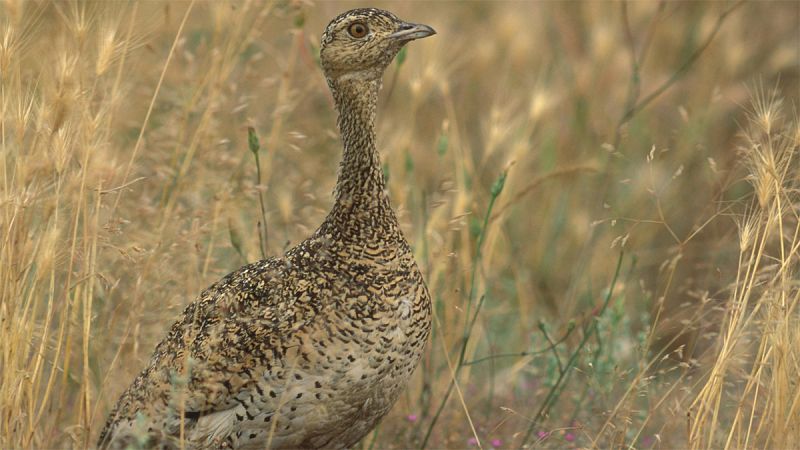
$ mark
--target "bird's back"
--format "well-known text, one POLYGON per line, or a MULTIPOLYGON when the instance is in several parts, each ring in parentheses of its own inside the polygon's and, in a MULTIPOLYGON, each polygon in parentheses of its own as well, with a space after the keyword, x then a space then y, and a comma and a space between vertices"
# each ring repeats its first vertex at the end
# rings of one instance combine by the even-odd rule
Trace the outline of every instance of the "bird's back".
POLYGON ((317 235, 288 252, 283 258, 265 260, 242 267, 205 290, 198 300, 190 304, 155 351, 150 363, 118 401, 100 440, 116 449, 137 442, 176 447, 182 437, 189 448, 228 445, 237 448, 265 448, 296 448, 347 447, 358 441, 390 408, 416 366, 430 328, 430 297, 406 244, 389 249, 348 246, 317 235))

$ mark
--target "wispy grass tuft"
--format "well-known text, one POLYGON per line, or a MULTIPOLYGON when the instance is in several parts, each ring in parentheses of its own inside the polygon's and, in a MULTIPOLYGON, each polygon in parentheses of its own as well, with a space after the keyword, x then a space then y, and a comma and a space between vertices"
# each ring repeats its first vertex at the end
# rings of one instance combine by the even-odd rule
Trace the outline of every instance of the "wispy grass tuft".
POLYGON ((723 447, 728 448, 789 448, 800 436, 797 381, 797 345, 800 340, 797 304, 800 299, 797 278, 800 268, 800 204, 797 153, 800 148, 797 131, 800 124, 796 113, 788 118, 782 108, 783 101, 777 89, 766 91, 760 85, 754 92, 742 138, 743 143, 739 153, 754 194, 739 222, 739 266, 732 284, 711 372, 692 405, 697 414, 691 419, 690 440, 693 448, 723 447), (735 405, 732 412, 723 410, 729 404, 735 405))

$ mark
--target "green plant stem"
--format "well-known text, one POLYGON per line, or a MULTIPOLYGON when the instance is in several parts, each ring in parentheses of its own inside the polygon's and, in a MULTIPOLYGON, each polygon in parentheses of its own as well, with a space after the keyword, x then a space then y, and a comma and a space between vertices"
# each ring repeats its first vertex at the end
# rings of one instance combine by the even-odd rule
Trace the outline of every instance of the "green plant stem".
POLYGON ((506 168, 493 184, 490 191, 490 198, 477 241, 472 263, 472 269, 469 294, 467 302, 465 327, 458 359, 453 376, 443 397, 430 423, 419 449, 425 449, 435 426, 452 392, 459 375, 464 366, 466 351, 471 333, 486 296, 481 296, 474 313, 470 320, 470 312, 475 294, 475 286, 478 268, 482 259, 481 248, 484 242, 491 213, 497 198, 503 189, 508 172, 506 168))
MULTIPOLYGON (((587 382, 584 386, 581 394, 575 402, 572 415, 567 423, 572 424, 577 420, 579 412, 583 411, 582 406, 586 398, 591 385, 587 382)), ((594 328, 597 341, 597 348, 592 356, 591 366, 595 368, 598 367, 599 358, 603 351, 602 341, 597 327, 594 328)))
POLYGON ((529 440, 542 418, 546 416, 549 410, 558 398, 563 389, 563 385, 575 364, 580 353, 586 345, 591 337, 595 332, 597 325, 597 321, 604 313, 613 295, 614 290, 620 271, 624 253, 620 252, 613 277, 603 304, 595 319, 590 322, 584 329, 583 338, 569 358, 564 369, 560 371, 559 376, 555 383, 551 388, 547 396, 532 420, 524 437, 521 442, 521 446, 524 446, 529 440))
POLYGON ((260 145, 258 137, 253 127, 248 127, 248 143, 250 151, 253 153, 257 169, 256 182, 261 213, 261 217, 258 223, 258 233, 260 248, 262 259, 266 259, 268 242, 267 227, 266 213, 263 193, 260 188, 262 180, 262 175, 259 155, 260 145))
POLYGON ((557 345, 552 341, 545 327, 543 322, 539 321, 539 327, 545 339, 549 343, 549 348, 552 352, 557 364, 560 373, 564 371, 557 349, 557 345))
MULTIPOLYGON (((638 100, 641 80, 639 73, 640 63, 644 56, 645 47, 642 54, 638 60, 632 45, 632 36, 627 28, 627 37, 630 42, 632 63, 631 83, 629 89, 628 105, 620 119, 617 125, 615 135, 614 148, 617 149, 621 140, 621 129, 627 123, 639 112, 668 89, 687 72, 709 46, 720 30, 727 16, 743 4, 747 0, 739 0, 724 11, 718 16, 713 28, 708 36, 670 77, 643 99, 638 100)), ((622 3, 624 24, 628 27, 627 16, 627 10, 626 3, 622 3)))
POLYGON ((479 363, 497 358, 514 357, 520 357, 533 356, 550 352, 553 348, 566 340, 576 328, 572 322, 563 336, 547 347, 536 351, 506 353, 490 355, 465 362, 464 363, 465 366, 479 363))

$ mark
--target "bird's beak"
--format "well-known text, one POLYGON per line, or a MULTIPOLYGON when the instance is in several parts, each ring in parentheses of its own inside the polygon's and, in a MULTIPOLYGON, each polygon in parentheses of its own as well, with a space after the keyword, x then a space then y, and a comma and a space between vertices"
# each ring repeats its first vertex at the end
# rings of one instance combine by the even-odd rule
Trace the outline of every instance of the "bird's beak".
POLYGON ((427 25, 410 23, 403 23, 398 27, 398 31, 388 36, 390 38, 399 40, 405 42, 430 36, 436 34, 436 31, 431 27, 427 25))

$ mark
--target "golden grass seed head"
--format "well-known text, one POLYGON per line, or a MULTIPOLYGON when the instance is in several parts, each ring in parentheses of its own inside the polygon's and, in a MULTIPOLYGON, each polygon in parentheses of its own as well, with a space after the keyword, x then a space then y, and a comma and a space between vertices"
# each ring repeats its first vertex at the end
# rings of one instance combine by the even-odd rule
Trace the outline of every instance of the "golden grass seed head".
POLYGON ((741 160, 748 172, 746 178, 752 185, 760 207, 764 209, 768 208, 773 198, 785 188, 786 178, 794 160, 794 138, 789 136, 792 125, 785 122, 782 107, 783 100, 776 88, 766 92, 760 85, 751 93, 752 103, 747 115, 749 126, 745 128, 743 137, 744 143, 739 150, 741 160))
POLYGON ((0 80, 6 78, 10 72, 11 63, 14 59, 17 50, 15 45, 17 36, 16 36, 14 27, 7 24, 2 31, 2 37, 0 37, 0 80))
POLYGON ((62 18, 62 23, 69 31, 73 43, 76 44, 75 51, 79 53, 83 52, 85 44, 89 38, 90 33, 95 21, 94 11, 89 9, 93 6, 98 6, 79 2, 69 2, 69 3, 57 5, 56 9, 62 18), (65 6, 69 10, 64 10, 65 6))
POLYGON ((63 237, 62 231, 57 223, 53 221, 44 234, 39 249, 39 253, 36 257, 37 273, 40 276, 50 276, 50 271, 56 263, 62 248, 60 241, 63 237))
POLYGON ((783 119, 782 108, 783 99, 779 94, 777 87, 767 90, 762 84, 758 84, 754 89, 750 91, 751 104, 748 113, 749 122, 757 127, 762 134, 769 135, 775 126, 779 126, 783 119))
POLYGON ((95 66, 95 75, 99 77, 103 75, 112 65, 114 60, 119 54, 120 47, 117 41, 117 25, 112 23, 106 22, 98 29, 97 52, 97 56, 95 66))
POLYGON ((51 132, 57 131, 63 124, 69 113, 73 108, 79 94, 78 69, 79 55, 69 51, 68 46, 64 47, 64 42, 60 41, 61 45, 56 45, 59 49, 55 58, 55 64, 51 73, 50 81, 44 86, 43 95, 46 114, 39 118, 43 123, 47 123, 51 132))
POLYGON ((535 124, 539 122, 545 114, 546 114, 557 104, 558 100, 554 92, 545 88, 537 86, 537 88, 532 92, 529 104, 528 113, 529 120, 535 124))
POLYGON ((754 243, 758 232, 758 225, 761 219, 759 210, 755 211, 751 210, 746 212, 744 216, 735 220, 737 227, 739 239, 739 250, 741 254, 745 254, 753 243, 754 243))
POLYGON ((68 163, 72 157, 75 146, 75 131, 71 122, 67 126, 59 127, 52 136, 51 156, 48 160, 52 161, 55 172, 60 174, 64 172, 68 163))
POLYGON ((33 123, 35 111, 40 110, 40 107, 34 86, 26 86, 22 92, 17 92, 16 99, 7 99, 9 103, 13 103, 13 110, 9 112, 6 104, 3 105, 3 117, 11 117, 13 121, 13 130, 16 136, 17 140, 22 141, 28 129, 33 123))

